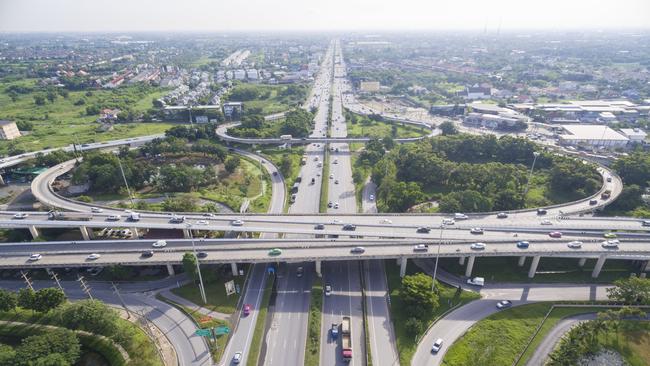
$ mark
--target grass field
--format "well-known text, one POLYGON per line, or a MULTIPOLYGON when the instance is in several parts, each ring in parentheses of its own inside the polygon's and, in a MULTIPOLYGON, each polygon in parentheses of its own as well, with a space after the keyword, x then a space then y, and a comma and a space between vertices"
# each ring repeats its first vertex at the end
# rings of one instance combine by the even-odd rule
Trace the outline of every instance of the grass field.
MULTIPOLYGON (((240 276, 232 277, 221 273, 217 273, 218 266, 212 265, 204 265, 201 267, 207 301, 207 304, 203 304, 198 287, 195 283, 189 283, 178 288, 171 289, 171 292, 188 300, 198 305, 220 313, 230 314, 234 313, 238 301, 241 294, 226 295, 225 282, 232 280, 243 290, 244 276, 240 276)), ((240 265, 240 269, 248 270, 240 265)))
POLYGON ((650 365, 650 323, 638 321, 626 321, 623 326, 628 329, 619 329, 614 336, 599 335, 599 342, 603 348, 613 349, 623 356, 625 360, 631 366, 645 366, 650 365))
POLYGON ((296 107, 303 103, 307 95, 306 92, 302 95, 285 93, 289 86, 285 85, 266 85, 240 84, 234 87, 229 96, 224 99, 235 101, 239 101, 235 96, 240 89, 255 89, 260 97, 250 100, 244 100, 245 109, 260 109, 263 115, 267 115, 286 111, 296 107))
POLYGON ((419 137, 427 135, 430 132, 424 128, 415 127, 410 125, 397 122, 384 122, 368 121, 367 123, 361 122, 354 124, 348 122, 347 127, 348 137, 369 137, 382 138, 386 137, 401 138, 419 137), (393 137, 392 130, 393 126, 397 126, 396 133, 393 137))
POLYGON ((322 312, 323 290, 320 280, 317 278, 312 286, 308 325, 308 334, 305 353, 305 365, 310 366, 318 366, 320 359, 320 347, 321 325, 322 312))
MULTIPOLYGON (((540 261, 534 279, 528 279, 528 272, 532 258, 528 258, 523 267, 518 267, 518 257, 481 257, 475 261, 473 275, 484 277, 490 282, 528 282, 532 283, 559 282, 588 283, 609 283, 616 279, 629 277, 630 273, 636 271, 629 261, 615 260, 611 259, 606 261, 597 280, 590 278, 597 259, 588 259, 584 267, 578 267, 578 259, 543 257, 540 261)), ((458 260, 443 258, 440 263, 442 268, 452 273, 460 276, 464 275, 465 268, 459 264, 458 260)), ((521 255, 526 255, 523 249, 521 255)))
MULTIPOLYGON (((385 264, 391 303, 390 307, 391 317, 395 330, 396 341, 401 365, 410 365, 411 360, 417 347, 417 340, 424 334, 417 334, 415 337, 410 334, 406 326, 406 321, 409 317, 404 311, 404 307, 400 297, 401 279, 399 275, 399 269, 394 260, 386 260, 385 264)), ((476 299, 480 296, 476 293, 464 291, 458 296, 456 294, 456 289, 442 284, 440 284, 440 289, 439 300, 440 306, 425 319, 425 332, 429 325, 433 322, 442 314, 454 306, 467 303, 476 299)), ((419 268, 409 260, 407 267, 406 274, 409 275, 420 272, 419 268)))

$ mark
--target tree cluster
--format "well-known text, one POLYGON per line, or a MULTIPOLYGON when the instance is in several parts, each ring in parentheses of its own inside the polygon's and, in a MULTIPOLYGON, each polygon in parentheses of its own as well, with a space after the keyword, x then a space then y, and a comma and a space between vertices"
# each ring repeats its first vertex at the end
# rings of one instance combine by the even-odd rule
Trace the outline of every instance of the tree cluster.
POLYGON ((81 348, 79 340, 72 331, 64 329, 44 329, 39 334, 26 337, 21 342, 15 349, 9 346, 0 347, 0 363, 4 365, 29 366, 70 366, 75 364, 81 353, 81 348))
POLYGON ((419 334, 423 330, 424 324, 424 320, 428 319, 432 313, 439 305, 439 297, 433 290, 433 279, 429 276, 423 273, 416 273, 418 274, 405 276, 402 280, 400 292, 400 296, 405 307, 404 309, 408 316, 409 329, 415 334, 419 334))

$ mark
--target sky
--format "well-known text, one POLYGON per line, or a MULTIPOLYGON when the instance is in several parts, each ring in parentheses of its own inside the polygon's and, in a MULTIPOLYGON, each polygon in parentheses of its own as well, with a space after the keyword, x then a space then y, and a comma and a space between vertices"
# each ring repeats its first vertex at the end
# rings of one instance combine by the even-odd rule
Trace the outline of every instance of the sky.
POLYGON ((650 28, 650 0, 319 0, 68 0, 0 0, 0 32, 54 32, 73 31, 92 32, 115 31, 185 31, 308 30, 315 31, 338 30, 420 30, 463 29, 472 30, 495 29, 507 30, 528 29, 598 29, 621 28, 650 28))

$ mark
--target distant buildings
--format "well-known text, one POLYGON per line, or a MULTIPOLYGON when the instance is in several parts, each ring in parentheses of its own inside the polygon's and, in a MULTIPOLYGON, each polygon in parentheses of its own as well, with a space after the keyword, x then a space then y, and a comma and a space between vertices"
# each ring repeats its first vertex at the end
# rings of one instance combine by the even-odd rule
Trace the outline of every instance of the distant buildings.
POLYGON ((531 114, 535 114, 539 120, 550 123, 566 124, 567 123, 603 123, 608 124, 616 122, 634 122, 640 117, 647 116, 650 109, 650 105, 638 105, 632 102, 625 100, 586 100, 584 101, 570 101, 566 103, 542 103, 538 104, 526 103, 511 105, 514 109, 531 114))
POLYGON ((644 143, 647 136, 647 133, 642 130, 638 128, 634 128, 632 129, 621 129, 620 132, 629 139, 630 144, 644 143))
POLYGON ((112 121, 117 120, 118 116, 118 114, 122 111, 119 109, 103 109, 100 111, 100 115, 99 120, 102 121, 112 121))
POLYGON ((377 81, 361 81, 360 84, 360 90, 363 92, 378 92, 380 89, 380 83, 377 81))
POLYGON ((473 103, 466 106, 469 113, 464 118, 463 123, 473 126, 485 127, 490 129, 511 130, 525 130, 530 118, 511 109, 500 107, 494 104, 473 103))
POLYGON ((559 144, 564 145, 595 148, 605 148, 609 149, 622 148, 628 146, 629 138, 607 126, 601 125, 562 125, 563 133, 559 134, 559 144))
POLYGON ((470 87, 466 87, 463 91, 457 93, 458 96, 463 98, 467 100, 473 100, 488 99, 492 97, 492 88, 488 86, 483 86, 475 85, 470 87))
POLYGON ((12 140, 21 136, 19 131, 15 122, 11 121, 4 120, 0 120, 0 139, 5 140, 12 140))

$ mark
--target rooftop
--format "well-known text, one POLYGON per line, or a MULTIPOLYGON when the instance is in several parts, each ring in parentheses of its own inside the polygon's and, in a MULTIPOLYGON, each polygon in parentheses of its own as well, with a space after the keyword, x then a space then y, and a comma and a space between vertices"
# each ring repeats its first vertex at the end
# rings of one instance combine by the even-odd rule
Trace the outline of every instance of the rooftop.
POLYGON ((625 141, 629 139, 616 131, 606 126, 600 125, 562 125, 562 128, 569 133, 560 136, 566 139, 595 140, 608 140, 625 141))

